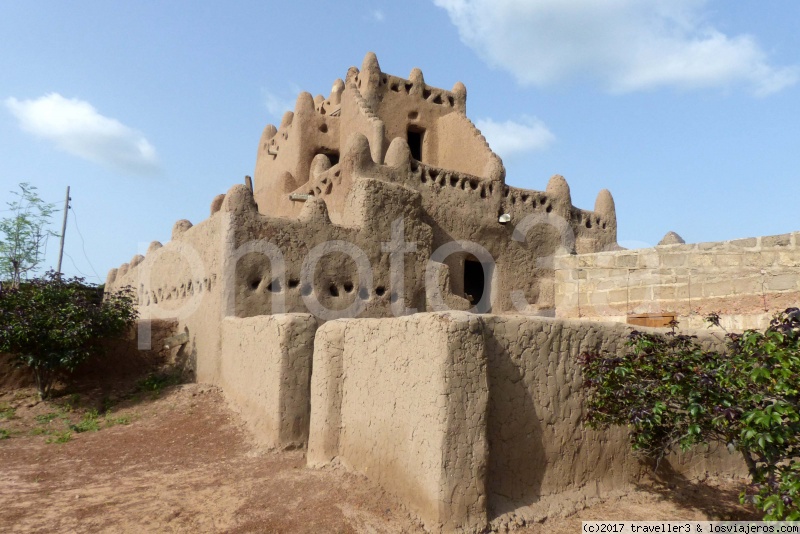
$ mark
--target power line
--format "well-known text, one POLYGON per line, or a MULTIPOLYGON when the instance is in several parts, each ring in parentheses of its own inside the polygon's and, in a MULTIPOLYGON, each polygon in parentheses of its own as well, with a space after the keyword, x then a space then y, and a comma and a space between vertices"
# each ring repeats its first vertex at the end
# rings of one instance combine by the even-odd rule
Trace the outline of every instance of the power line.
POLYGON ((102 283, 103 281, 101 277, 100 277, 89 259, 85 249, 85 241, 79 228, 77 219, 77 215, 73 207, 70 205, 69 209, 72 211, 73 215, 72 219, 75 227, 81 240, 82 246, 82 250, 85 258, 90 267, 94 273, 96 278, 102 283))
POLYGON ((65 252, 64 251, 64 255, 67 256, 70 260, 75 270, 85 278, 89 278, 90 276, 82 272, 77 266, 74 260, 71 255, 65 252))

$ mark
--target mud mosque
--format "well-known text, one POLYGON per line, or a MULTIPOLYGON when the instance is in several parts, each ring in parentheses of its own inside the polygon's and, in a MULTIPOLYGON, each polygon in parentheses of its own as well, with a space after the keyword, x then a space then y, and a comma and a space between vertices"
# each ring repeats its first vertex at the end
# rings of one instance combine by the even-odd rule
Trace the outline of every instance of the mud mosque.
MULTIPOLYGON (((367 54, 360 69, 351 66, 343 80, 336 80, 328 97, 301 93, 278 127, 268 124, 259 140, 254 174, 212 199, 209 217, 202 222, 176 221, 169 244, 153 242, 145 253, 109 272, 106 290, 129 286, 136 290, 140 311, 139 346, 150 349, 151 329, 169 329, 172 357, 187 362, 197 381, 219 385, 262 443, 273 448, 306 447, 308 467, 339 466, 363 474, 399 497, 429 530, 469 531, 567 513, 598 499, 626 493, 646 470, 631 454, 624 430, 596 431, 583 427, 578 354, 589 350, 622 351, 630 323, 659 327, 675 317, 688 326, 698 326, 705 311, 720 311, 730 327, 760 326, 775 311, 796 303, 800 294, 800 233, 687 245, 675 236, 650 249, 625 250, 618 246, 615 204, 608 190, 600 191, 592 211, 573 206, 566 179, 553 175, 542 192, 508 186, 504 165, 466 114, 467 90, 459 81, 448 91, 427 85, 419 68, 406 79, 382 72, 375 54, 367 54)), ((672 468, 686 476, 740 473, 739 459, 721 451, 671 457, 672 468)))

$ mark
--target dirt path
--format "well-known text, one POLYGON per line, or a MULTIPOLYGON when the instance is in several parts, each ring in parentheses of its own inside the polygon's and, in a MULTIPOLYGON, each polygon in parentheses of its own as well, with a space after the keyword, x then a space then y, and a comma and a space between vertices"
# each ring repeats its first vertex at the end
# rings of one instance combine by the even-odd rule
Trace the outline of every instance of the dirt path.
MULTIPOLYGON (((0 531, 29 532, 260 532, 398 532, 417 528, 408 515, 389 497, 363 479, 346 473, 305 469, 303 452, 259 453, 250 445, 238 419, 228 410, 218 390, 197 385, 171 387, 155 400, 148 400, 114 411, 114 418, 129 418, 131 422, 93 432, 73 433, 67 443, 45 443, 59 434, 14 436, 0 442, 0 531)), ((27 417, 17 410, 19 420, 27 417)))
MULTIPOLYGON (((397 501, 366 479, 338 470, 307 470, 302 451, 260 452, 252 445, 237 416, 228 409, 218 389, 192 384, 165 388, 155 399, 148 394, 122 402, 105 417, 86 416, 87 410, 30 401, 23 390, 0 394, 0 429, 9 430, 11 437, 0 441, 0 532, 420 532, 420 526, 397 501), (91 430, 77 433, 82 424, 91 430)), ((581 519, 702 519, 747 514, 736 502, 737 487, 707 483, 678 488, 645 489, 624 499, 603 503, 565 519, 560 518, 521 528, 520 532, 579 533, 581 519)))

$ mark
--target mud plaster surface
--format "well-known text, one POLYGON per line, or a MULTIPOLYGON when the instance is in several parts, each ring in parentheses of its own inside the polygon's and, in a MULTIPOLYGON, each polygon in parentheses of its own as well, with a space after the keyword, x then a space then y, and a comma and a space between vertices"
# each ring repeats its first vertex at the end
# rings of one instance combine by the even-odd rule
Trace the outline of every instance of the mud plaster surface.
MULTIPOLYGON (((578 357, 584 351, 620 352, 631 327, 612 323, 595 323, 515 316, 481 316, 458 312, 422 314, 390 320, 342 320, 324 324, 318 332, 311 389, 310 465, 324 465, 334 460, 373 479, 400 497, 431 527, 479 529, 489 520, 504 521, 512 517, 528 522, 566 515, 597 501, 630 492, 643 476, 646 468, 631 454, 626 433, 621 428, 604 431, 589 430, 581 423, 584 413, 578 357)), ((669 458, 669 469, 687 480, 714 474, 738 475, 742 468, 740 459, 720 450, 669 458)))

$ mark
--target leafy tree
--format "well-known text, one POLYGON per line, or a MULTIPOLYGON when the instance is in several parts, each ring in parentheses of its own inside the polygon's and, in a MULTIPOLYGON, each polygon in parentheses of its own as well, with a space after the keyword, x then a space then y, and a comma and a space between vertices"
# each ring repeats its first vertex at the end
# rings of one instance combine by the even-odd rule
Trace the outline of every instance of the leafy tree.
POLYGON ((13 287, 19 287, 22 276, 36 269, 42 259, 41 251, 47 237, 54 234, 46 229, 54 209, 53 205, 43 201, 36 192, 36 187, 26 183, 19 184, 20 191, 11 191, 18 199, 7 203, 11 216, 0 219, 0 277, 10 280, 13 287))
POLYGON ((131 291, 127 289, 101 298, 96 287, 87 285, 82 278, 65 278, 49 270, 42 278, 33 279, 17 288, 0 289, 0 352, 12 353, 19 363, 30 368, 34 376, 39 394, 43 399, 50 395, 56 379, 65 373, 70 372, 92 355, 100 352, 102 339, 119 336, 132 326, 137 316, 131 291))
MULTIPOLYGON (((752 502, 763 511, 765 520, 800 520, 800 344, 800 309, 790 308, 774 317, 765 332, 748 330, 741 334, 727 334, 727 349, 720 351, 702 349, 695 336, 677 335, 674 330, 664 336, 636 331, 630 333, 628 346, 632 349, 622 356, 603 354, 582 354, 581 364, 588 393, 586 422, 592 428, 607 428, 615 424, 629 427, 632 448, 657 461, 677 449, 686 450, 697 444, 721 443, 742 454, 752 480, 751 490, 741 493, 742 502, 752 502)), ((719 327, 719 316, 714 314, 707 319, 719 327)))

